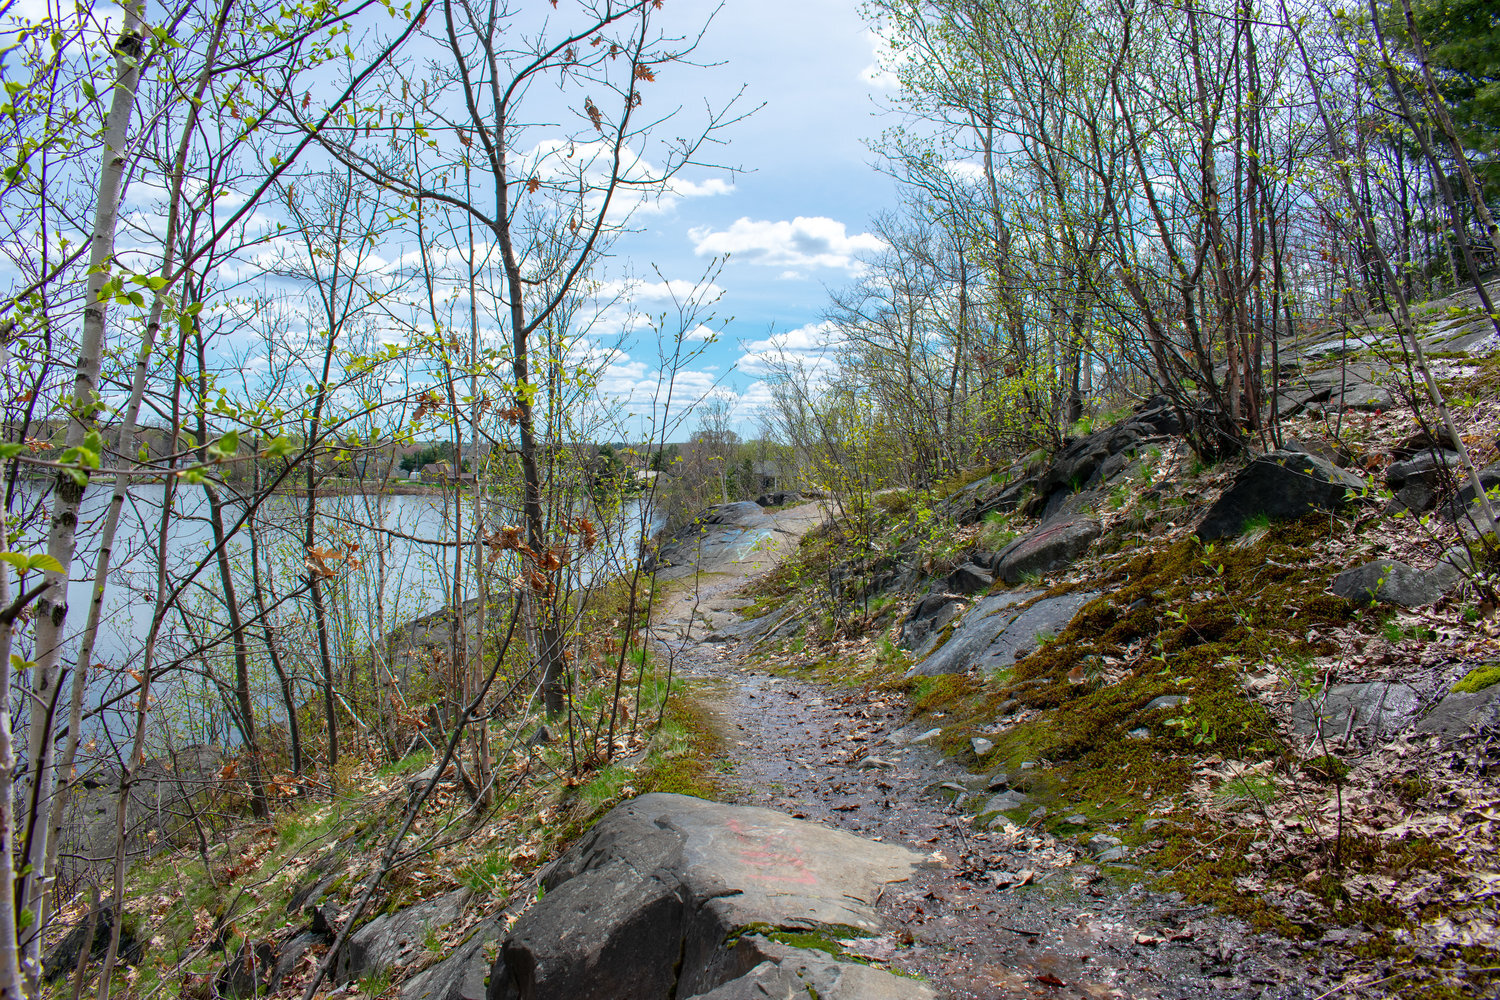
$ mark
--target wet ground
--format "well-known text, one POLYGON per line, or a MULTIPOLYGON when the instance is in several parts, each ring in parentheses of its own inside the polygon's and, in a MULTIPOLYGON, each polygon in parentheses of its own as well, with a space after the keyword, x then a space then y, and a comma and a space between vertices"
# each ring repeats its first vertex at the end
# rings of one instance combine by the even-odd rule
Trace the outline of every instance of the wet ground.
POLYGON ((1127 863, 1098 866, 1079 846, 1058 841, 1045 832, 1008 825, 982 830, 951 799, 974 775, 910 739, 914 733, 896 696, 875 695, 780 677, 748 663, 748 650, 738 641, 707 641, 713 627, 737 620, 735 591, 764 566, 707 579, 695 594, 668 604, 657 639, 672 653, 676 668, 704 685, 732 752, 732 787, 736 802, 761 805, 919 851, 933 862, 909 882, 889 887, 878 903, 892 931, 851 947, 881 964, 924 977, 949 998, 1281 998, 1311 1000, 1345 994, 1324 978, 1315 957, 1292 942, 1260 934, 1179 897, 1147 889, 1145 876, 1127 863))

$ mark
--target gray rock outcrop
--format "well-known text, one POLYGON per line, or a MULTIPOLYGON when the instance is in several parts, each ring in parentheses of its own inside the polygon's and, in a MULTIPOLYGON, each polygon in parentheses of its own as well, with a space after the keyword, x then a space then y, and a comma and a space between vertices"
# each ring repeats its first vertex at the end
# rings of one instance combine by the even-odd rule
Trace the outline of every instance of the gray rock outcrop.
POLYGON ((1198 526, 1196 533, 1204 542, 1239 535, 1251 519, 1262 516, 1275 520, 1296 519, 1315 510, 1341 510, 1349 501, 1349 494, 1364 489, 1364 480, 1316 457, 1297 452, 1273 451, 1254 460, 1236 476, 1198 526))
POLYGON ((1100 523, 1089 516, 1081 514, 1049 521, 1014 541, 999 553, 997 573, 1001 580, 1012 585, 1022 582, 1028 575, 1045 573, 1067 566, 1085 552, 1101 532, 1100 523))
POLYGON ((1417 692, 1408 685, 1388 681, 1331 685, 1319 699, 1298 701, 1293 707, 1293 730, 1303 736, 1313 735, 1320 727, 1325 736, 1342 737, 1346 732, 1388 736, 1405 727, 1417 711, 1419 704, 1417 692))
POLYGON ((1415 733, 1422 735, 1435 735, 1446 738, 1460 737, 1468 734, 1473 729, 1493 726, 1500 721, 1500 684, 1493 684, 1478 691, 1468 692, 1451 691, 1434 706, 1415 727, 1415 733))
POLYGON ((709 572, 748 555, 753 548, 770 537, 776 523, 756 502, 743 501, 709 507, 687 524, 659 539, 643 561, 647 571, 655 570, 659 578, 670 579, 686 575, 694 571, 709 572))
POLYGON ((1390 509, 1421 513, 1433 509, 1442 495, 1452 488, 1455 470, 1462 468, 1462 459, 1456 452, 1428 450, 1404 460, 1393 462, 1386 471, 1386 482, 1395 494, 1390 509))
POLYGON ((486 1000, 667 1000, 672 997, 728 997, 768 995, 814 982, 820 998, 916 1000, 933 996, 930 990, 916 982, 769 941, 771 929, 795 929, 843 938, 884 929, 873 905, 882 885, 906 879, 920 862, 916 853, 754 807, 721 805, 684 796, 656 793, 638 797, 613 809, 550 868, 543 878, 545 894, 512 928, 491 971, 486 1000))
POLYGON ((1083 606, 1099 594, 1078 592, 1037 601, 1023 608, 1019 606, 1037 597, 1037 592, 1022 591, 994 595, 975 605, 943 645, 908 671, 907 677, 959 673, 974 669, 981 671, 999 670, 1013 666, 1016 660, 1037 648, 1045 637, 1061 632, 1083 606))
POLYGON ((1469 556, 1466 550, 1454 549, 1429 570, 1417 569, 1403 562, 1392 560, 1377 560, 1345 570, 1336 576, 1332 585, 1333 593, 1361 607, 1376 602, 1412 608, 1428 605, 1436 602, 1465 579, 1469 556))
POLYGON ((446 928, 460 919, 472 894, 468 889, 458 889, 437 898, 376 917, 349 935, 337 961, 335 975, 341 982, 356 979, 391 968, 398 968, 412 963, 424 956, 424 940, 428 934, 446 928))

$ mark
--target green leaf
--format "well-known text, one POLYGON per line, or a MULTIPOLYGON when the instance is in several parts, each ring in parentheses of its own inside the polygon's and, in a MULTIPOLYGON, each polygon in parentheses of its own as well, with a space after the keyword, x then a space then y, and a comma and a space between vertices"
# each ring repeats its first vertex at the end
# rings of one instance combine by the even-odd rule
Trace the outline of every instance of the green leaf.
POLYGON ((0 559, 16 568, 19 573, 25 573, 28 567, 28 563, 27 559, 23 554, 11 552, 0 553, 0 559))
POLYGON ((45 572, 60 573, 64 572, 63 566, 55 557, 45 553, 41 553, 31 556, 27 561, 27 568, 45 572))

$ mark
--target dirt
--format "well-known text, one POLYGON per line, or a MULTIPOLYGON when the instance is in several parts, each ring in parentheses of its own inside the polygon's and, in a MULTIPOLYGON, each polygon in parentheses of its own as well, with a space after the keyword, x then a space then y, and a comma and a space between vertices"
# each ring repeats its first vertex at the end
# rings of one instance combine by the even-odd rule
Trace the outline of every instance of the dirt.
POLYGON ((1004 822, 985 830, 953 800, 973 786, 977 776, 912 739, 919 727, 910 724, 900 696, 826 686, 776 675, 751 661, 746 642, 715 640, 711 630, 738 620, 739 588, 771 566, 821 515, 815 504, 779 512, 779 543, 665 601, 656 638, 683 674, 697 679, 720 722, 731 752, 729 783, 732 801, 763 805, 875 839, 910 846, 933 861, 909 882, 890 888, 878 903, 892 930, 880 937, 848 943, 850 949, 885 967, 923 978, 952 998, 1317 998, 1341 992, 1322 969, 1315 948, 1253 932, 1243 924, 1150 887, 1145 874, 1125 861, 1100 865, 1082 845, 1004 822))

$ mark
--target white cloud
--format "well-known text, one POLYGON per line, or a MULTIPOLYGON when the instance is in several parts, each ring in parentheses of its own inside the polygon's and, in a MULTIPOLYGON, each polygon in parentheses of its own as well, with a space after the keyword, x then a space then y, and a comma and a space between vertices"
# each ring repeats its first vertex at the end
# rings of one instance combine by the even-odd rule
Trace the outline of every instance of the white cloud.
POLYGON ((765 375, 785 363, 797 364, 810 374, 827 373, 834 365, 833 351, 839 339, 834 324, 824 321, 796 328, 745 344, 743 353, 738 363, 738 370, 753 375, 765 375))
POLYGON ((705 300, 713 299, 722 295, 724 291, 720 286, 711 283, 701 287, 696 282, 680 279, 671 279, 655 282, 648 282, 637 279, 620 279, 601 282, 593 296, 597 300, 619 300, 627 302, 654 301, 671 301, 684 302, 693 297, 696 289, 698 298, 705 300))
POLYGON ((899 89, 901 83, 893 70, 901 57, 895 51, 887 38, 877 30, 866 30, 865 34, 871 48, 871 61, 859 74, 861 80, 875 88, 892 90, 899 89))
POLYGON ((825 217, 798 217, 789 221, 760 221, 742 217, 725 230, 697 227, 688 232, 696 254, 731 254, 757 264, 784 268, 817 267, 845 270, 855 274, 862 266, 856 255, 881 249, 886 245, 871 233, 848 234, 844 223, 825 217))

